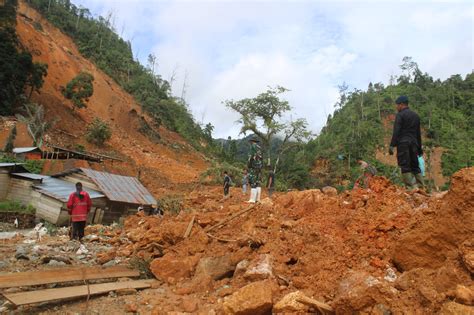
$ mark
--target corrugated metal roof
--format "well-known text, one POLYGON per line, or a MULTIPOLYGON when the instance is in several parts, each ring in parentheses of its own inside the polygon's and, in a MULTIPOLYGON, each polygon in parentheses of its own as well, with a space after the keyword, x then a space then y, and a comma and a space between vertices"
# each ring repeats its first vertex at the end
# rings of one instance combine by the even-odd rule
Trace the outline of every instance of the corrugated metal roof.
POLYGON ((10 167, 18 165, 22 165, 25 163, 0 163, 0 168, 3 167, 10 167))
MULTIPOLYGON (((48 178, 44 178, 41 184, 36 185, 32 186, 38 191, 44 194, 59 200, 63 202, 67 202, 70 194, 76 191, 75 184, 70 182, 55 178, 51 177, 46 177, 48 178)), ((105 197, 104 195, 97 191, 90 189, 84 188, 85 191, 89 193, 91 199, 105 197)))
POLYGON ((124 202, 134 204, 152 205, 157 203, 156 199, 148 191, 135 177, 124 176, 103 172, 93 170, 85 168, 80 168, 81 171, 94 182, 107 197, 112 201, 124 202))
POLYGON ((51 177, 50 176, 40 175, 42 174, 25 173, 12 173, 12 175, 13 175, 26 178, 35 180, 39 180, 47 178, 51 177))
POLYGON ((37 150, 39 150, 39 148, 37 147, 18 147, 13 149, 13 153, 18 154, 25 153, 37 150))

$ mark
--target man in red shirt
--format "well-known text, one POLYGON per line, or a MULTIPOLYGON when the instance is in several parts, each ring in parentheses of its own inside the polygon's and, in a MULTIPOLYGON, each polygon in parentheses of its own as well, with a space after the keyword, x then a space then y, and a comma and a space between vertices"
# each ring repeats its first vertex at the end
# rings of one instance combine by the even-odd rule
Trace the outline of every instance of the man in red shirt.
POLYGON ((70 214, 72 223, 72 228, 71 239, 78 239, 80 242, 84 235, 84 231, 87 219, 87 216, 91 208, 92 203, 89 194, 85 191, 82 190, 82 183, 78 182, 76 185, 76 192, 70 193, 69 199, 67 203, 68 213, 70 214))

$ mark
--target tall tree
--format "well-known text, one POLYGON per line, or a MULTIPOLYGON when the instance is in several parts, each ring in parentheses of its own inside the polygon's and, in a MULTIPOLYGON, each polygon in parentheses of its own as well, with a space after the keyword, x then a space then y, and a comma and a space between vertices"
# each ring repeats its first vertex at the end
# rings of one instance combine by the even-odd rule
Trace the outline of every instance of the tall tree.
POLYGON ((278 135, 283 135, 283 140, 279 148, 280 154, 277 155, 277 162, 282 151, 287 147, 289 140, 303 141, 305 138, 309 138, 310 134, 307 130, 307 123, 305 119, 298 119, 292 122, 286 122, 282 121, 282 115, 291 110, 291 107, 287 101, 280 98, 280 95, 289 90, 278 85, 274 88, 270 88, 266 91, 253 98, 246 98, 238 101, 230 100, 226 100, 224 104, 240 114, 240 119, 238 120, 242 125, 240 134, 245 134, 250 131, 261 139, 263 148, 267 156, 267 165, 271 165, 272 161, 271 152, 271 147, 272 139, 278 135))

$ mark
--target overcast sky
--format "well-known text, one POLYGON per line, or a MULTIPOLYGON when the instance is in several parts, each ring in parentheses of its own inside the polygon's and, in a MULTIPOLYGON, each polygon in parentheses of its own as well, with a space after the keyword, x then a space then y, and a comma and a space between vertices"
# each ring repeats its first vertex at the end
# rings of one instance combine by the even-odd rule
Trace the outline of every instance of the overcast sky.
POLYGON ((470 2, 453 1, 445 2, 414 1, 400 2, 374 1, 359 2, 345 1, 334 2, 304 1, 162 1, 130 0, 73 0, 74 4, 88 7, 94 15, 104 15, 112 11, 117 32, 132 43, 134 53, 145 65, 148 54, 153 53, 158 57, 158 72, 166 79, 177 73, 172 88, 175 95, 181 96, 184 80, 187 76, 185 98, 198 122, 210 122, 215 126, 214 137, 236 137, 240 128, 235 122, 239 116, 222 105, 221 101, 255 96, 270 86, 281 85, 291 90, 286 96, 293 108, 291 118, 305 117, 314 133, 319 132, 338 97, 338 85, 345 81, 352 88, 366 89, 369 82, 388 82, 390 75, 400 75, 399 65, 404 56, 412 56, 420 68, 434 77, 444 79, 453 74, 466 74, 472 71, 474 62, 474 5, 470 2))

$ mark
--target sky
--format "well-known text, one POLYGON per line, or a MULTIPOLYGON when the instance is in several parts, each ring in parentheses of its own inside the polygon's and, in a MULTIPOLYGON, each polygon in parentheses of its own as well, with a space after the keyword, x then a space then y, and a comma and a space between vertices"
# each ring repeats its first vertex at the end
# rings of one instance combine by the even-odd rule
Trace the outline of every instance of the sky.
POLYGON ((344 82, 352 89, 366 89, 370 82, 388 83, 390 76, 401 74, 400 65, 404 56, 411 56, 421 70, 436 78, 445 79, 454 74, 466 75, 474 69, 474 5, 468 1, 336 1, 282 1, 262 0, 258 1, 240 0, 203 1, 99 0, 72 0, 75 4, 89 8, 93 15, 113 14, 113 22, 118 33, 125 39, 131 41, 135 58, 146 64, 147 57, 151 52, 158 57, 157 71, 166 80, 173 78, 172 91, 174 95, 184 97, 197 122, 205 124, 211 122, 215 127, 213 136, 217 138, 238 137, 240 128, 236 122, 239 116, 221 103, 229 99, 237 100, 258 95, 269 87, 280 85, 291 90, 284 95, 293 109, 284 119, 306 118, 313 133, 319 132, 338 99, 338 86, 344 82))

